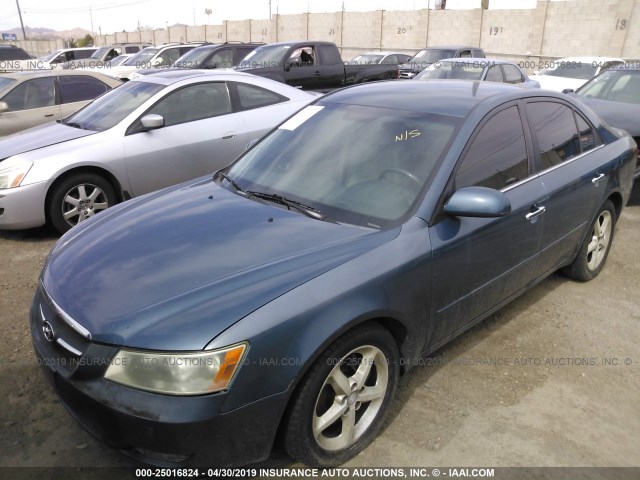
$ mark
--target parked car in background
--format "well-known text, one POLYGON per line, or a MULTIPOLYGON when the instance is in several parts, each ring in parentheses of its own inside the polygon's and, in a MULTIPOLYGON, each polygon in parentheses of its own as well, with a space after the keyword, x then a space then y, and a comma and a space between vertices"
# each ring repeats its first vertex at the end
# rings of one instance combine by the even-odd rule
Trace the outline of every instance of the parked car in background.
POLYGON ((542 88, 561 92, 563 89, 577 89, 589 80, 603 71, 616 66, 624 64, 624 60, 619 58, 601 57, 568 57, 550 61, 548 67, 529 77, 538 82, 542 88))
POLYGON ((170 44, 144 48, 121 65, 114 67, 105 69, 104 73, 118 79, 125 81, 130 80, 133 73, 141 69, 158 68, 162 68, 170 66, 179 58, 191 50, 201 45, 200 43, 191 43, 189 44, 170 44))
MULTIPOLYGON (((621 66, 606 70, 586 83, 571 95, 579 99, 599 115, 611 126, 625 130, 633 137, 636 143, 640 145, 640 67, 621 66)), ((640 158, 635 173, 636 178, 640 177, 640 158)))
POLYGON ((334 43, 324 42, 304 41, 306 42, 286 42, 270 44, 259 47, 245 57, 236 69, 243 72, 266 77, 305 90, 328 91, 349 85, 377 80, 396 79, 398 74, 398 65, 348 65, 343 62, 338 49, 334 43))
POLYGON ((61 69, 95 68, 107 68, 115 66, 109 62, 123 54, 134 54, 151 45, 148 43, 120 43, 99 47, 88 59, 67 61, 61 64, 61 69))
POLYGON ((72 60, 89 58, 97 49, 97 47, 82 47, 80 48, 65 48, 56 50, 46 55, 33 59, 29 59, 17 60, 11 63, 10 68, 4 68, 5 71, 41 70, 46 70, 59 67, 64 63, 72 60))
POLYGON ((30 313, 31 334, 39 365, 74 418, 109 445, 148 463, 224 467, 265 460, 276 442, 298 462, 315 467, 332 467, 350 460, 375 439, 391 407, 400 374, 558 269, 581 281, 599 275, 611 248, 616 221, 630 196, 637 147, 626 133, 608 128, 595 114, 565 95, 497 83, 454 81, 429 82, 378 82, 346 89, 324 96, 280 125, 233 164, 213 176, 132 200, 72 230, 54 247, 44 267, 30 313))
MULTIPOLYGON (((42 124, 54 121, 65 117, 79 109, 95 98, 120 85, 120 81, 96 72, 79 72, 56 70, 42 70, 0 74, 0 137, 8 135, 42 124)), ((0 147, 0 158, 5 158, 5 153, 0 147)))
MULTIPOLYGON (((205 44, 189 51, 179 58, 172 64, 168 66, 172 68, 193 69, 202 69, 231 68, 239 64, 244 57, 263 44, 263 43, 226 42, 221 44, 205 44)), ((130 79, 160 71, 156 68, 139 70, 130 75, 130 79)))
POLYGON ((313 100, 315 96, 273 81, 235 72, 185 70, 166 71, 160 74, 147 76, 127 83, 99 98, 78 112, 58 122, 28 130, 0 142, 0 229, 20 229, 49 224, 61 232, 121 201, 207 174, 225 166, 242 153, 250 142, 263 136, 277 124, 313 100))
POLYGON ((431 65, 414 77, 414 80, 451 79, 482 81, 487 81, 516 84, 528 87, 537 88, 541 88, 538 83, 529 79, 525 72, 513 62, 494 59, 475 58, 459 59, 447 59, 439 61, 431 65))
POLYGON ((485 58, 485 54, 482 48, 466 46, 442 46, 438 47, 429 47, 421 50, 409 59, 407 63, 400 65, 399 70, 399 79, 411 79, 423 70, 432 64, 438 61, 449 58, 485 58))
POLYGON ((28 53, 21 48, 14 45, 6 44, 0 44, 0 72, 8 69, 12 69, 11 65, 13 61, 22 60, 28 60, 32 58, 28 53))
POLYGON ((351 65, 387 64, 394 65, 403 64, 409 61, 412 56, 401 52, 383 51, 372 51, 357 56, 348 62, 347 63, 351 65))

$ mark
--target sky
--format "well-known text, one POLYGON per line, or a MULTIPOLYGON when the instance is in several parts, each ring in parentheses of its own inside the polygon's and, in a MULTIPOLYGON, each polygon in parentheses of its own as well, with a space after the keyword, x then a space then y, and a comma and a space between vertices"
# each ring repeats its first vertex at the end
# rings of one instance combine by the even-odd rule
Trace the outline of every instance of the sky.
MULTIPOLYGON (((139 26, 144 27, 161 28, 178 23, 190 25, 220 24, 225 20, 260 19, 269 18, 269 13, 292 14, 307 12, 315 13, 340 11, 344 5, 345 11, 408 10, 433 8, 437 0, 270 0, 167 0, 58 0, 46 3, 41 0, 18 0, 25 26, 61 30, 81 28, 98 33, 106 34, 124 30, 133 31, 139 26), (212 11, 209 16, 204 11, 208 9, 212 11)), ((0 0, 0 32, 20 26, 18 12, 15 0, 0 0)), ((490 0, 490 8, 534 8, 537 0, 490 0)), ((482 0, 447 0, 447 9, 468 8, 479 8, 482 0)))

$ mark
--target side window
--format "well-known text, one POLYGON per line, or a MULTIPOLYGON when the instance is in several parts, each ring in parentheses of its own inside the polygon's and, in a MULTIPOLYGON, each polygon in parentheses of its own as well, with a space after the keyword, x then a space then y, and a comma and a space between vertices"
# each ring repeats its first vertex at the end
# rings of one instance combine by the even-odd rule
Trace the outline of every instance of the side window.
POLYGON ((245 110, 280 103, 288 100, 289 99, 269 90, 257 86, 240 83, 233 83, 236 90, 239 104, 241 110, 245 110))
POLYGON ((248 54, 255 50, 255 47, 238 47, 236 51, 236 64, 240 63, 241 60, 245 58, 248 54))
POLYGON ((313 47, 303 47, 295 49, 290 56, 288 62, 290 64, 293 66, 311 66, 315 65, 316 61, 316 56, 313 47))
POLYGON ((505 81, 506 83, 517 84, 524 82, 524 79, 521 72, 515 65, 502 65, 505 81))
POLYGON ((533 132, 537 138, 543 169, 551 167, 580 154, 580 143, 572 110, 563 104, 552 102, 534 102, 527 105, 527 112, 533 132))
POLYGON ((189 86, 175 91, 169 94, 146 113, 162 115, 165 121, 165 127, 195 121, 226 114, 232 111, 228 90, 225 82, 218 82, 214 83, 206 83, 189 86))
POLYGON ((326 66, 330 66, 339 64, 343 64, 342 59, 338 51, 335 47, 328 45, 320 45, 319 49, 320 49, 322 64, 326 66))
POLYGON ((73 52, 75 60, 81 59, 85 59, 90 58, 93 53, 95 53, 95 50, 78 50, 73 52))
POLYGON ((501 70, 499 65, 493 65, 489 67, 486 77, 485 81, 498 82, 503 82, 503 78, 501 70))
POLYGON ((577 124, 580 137, 580 143, 581 151, 584 152, 595 148, 597 144, 595 135, 592 128, 579 114, 575 114, 577 124))
POLYGON ((9 111, 17 111, 47 107, 55 105, 55 86, 54 77, 47 77, 30 80, 22 83, 8 93, 2 100, 7 103, 9 107, 9 111))
POLYGON ((60 76, 58 78, 61 94, 63 104, 91 100, 104 93, 111 88, 102 82, 90 76, 60 76))
POLYGON ((384 60, 380 63, 385 64, 391 64, 391 65, 399 63, 397 58, 396 55, 390 55, 383 59, 384 60))
POLYGON ((116 57, 120 55, 119 51, 116 49, 111 49, 107 55, 105 57, 105 61, 107 61, 111 60, 116 57))
POLYGON ((125 49, 125 53, 129 54, 133 54, 138 52, 140 49, 140 47, 138 46, 126 46, 125 49))
POLYGON ((479 186, 497 189, 501 189, 528 177, 528 160, 523 127, 517 106, 512 106, 496 114, 483 125, 473 141, 455 175, 455 189, 470 186, 479 186))
POLYGON ((472 56, 471 51, 469 50, 462 50, 461 52, 460 50, 459 57, 462 58, 471 58, 472 56))
POLYGON ((225 49, 225 50, 217 52, 209 59, 203 67, 206 68, 230 68, 233 66, 232 57, 232 49, 225 49))
POLYGON ((170 48, 159 54, 157 58, 162 61, 157 65, 164 66, 168 66, 174 63, 180 56, 180 52, 178 48, 170 48))

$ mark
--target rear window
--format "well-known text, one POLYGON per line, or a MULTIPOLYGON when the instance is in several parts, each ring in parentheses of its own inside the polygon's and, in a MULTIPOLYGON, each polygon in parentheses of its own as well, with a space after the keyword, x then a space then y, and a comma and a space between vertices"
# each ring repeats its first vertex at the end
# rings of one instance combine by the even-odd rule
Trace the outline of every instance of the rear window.
POLYGON ((23 49, 16 47, 9 48, 0 48, 0 61, 7 60, 26 60, 31 58, 23 49))

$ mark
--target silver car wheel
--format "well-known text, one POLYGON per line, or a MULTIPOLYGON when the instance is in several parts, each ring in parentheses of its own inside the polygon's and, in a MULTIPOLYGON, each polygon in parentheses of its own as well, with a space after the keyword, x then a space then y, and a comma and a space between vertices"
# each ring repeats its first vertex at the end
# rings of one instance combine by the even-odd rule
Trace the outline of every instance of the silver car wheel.
POLYGON ((103 190, 96 185, 88 184, 80 184, 70 189, 64 196, 61 208, 64 220, 71 226, 73 226, 91 217, 97 213, 109 207, 107 196, 103 190))
POLYGON ((603 210, 594 223, 593 227, 591 240, 587 247, 587 265, 589 270, 594 271, 599 267, 605 257, 610 242, 613 222, 609 211, 603 210))
POLYGON ((389 379, 389 368, 386 357, 381 350, 373 346, 361 346, 351 351, 332 369, 320 390, 316 403, 312 420, 312 432, 319 446, 328 451, 345 450, 358 441, 376 418, 384 400, 389 379))

